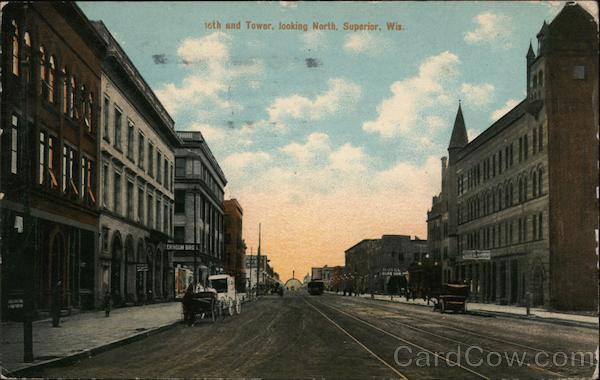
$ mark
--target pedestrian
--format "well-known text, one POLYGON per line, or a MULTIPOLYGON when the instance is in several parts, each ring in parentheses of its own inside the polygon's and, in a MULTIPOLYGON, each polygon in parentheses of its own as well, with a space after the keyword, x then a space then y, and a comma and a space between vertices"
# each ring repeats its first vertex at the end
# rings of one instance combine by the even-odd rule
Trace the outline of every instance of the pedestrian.
POLYGON ((109 316, 111 309, 111 303, 112 299, 111 294, 109 290, 106 290, 104 297, 104 303, 105 317, 109 317, 109 316))
POLYGON ((60 327, 61 297, 62 293, 61 291, 62 285, 62 281, 58 281, 55 285, 52 291, 52 301, 51 305, 52 319, 52 323, 53 327, 60 327))
POLYGON ((194 312, 192 308, 192 304, 193 294, 194 288, 193 283, 190 283, 182 299, 182 303, 184 318, 184 322, 190 327, 194 322, 194 312))

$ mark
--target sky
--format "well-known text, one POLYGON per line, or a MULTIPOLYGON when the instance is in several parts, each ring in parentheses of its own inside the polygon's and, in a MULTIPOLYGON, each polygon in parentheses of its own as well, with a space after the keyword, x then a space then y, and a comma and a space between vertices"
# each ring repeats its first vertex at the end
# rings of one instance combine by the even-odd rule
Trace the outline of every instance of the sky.
MULTIPOLYGON (((536 35, 545 19, 549 23, 565 3, 560 1, 484 2, 429 2, 318 3, 314 2, 197 3, 185 2, 82 2, 78 4, 91 20, 103 20, 175 121, 177 130, 200 130, 227 177, 226 198, 236 198, 244 209, 243 232, 249 253, 257 254, 259 222, 263 225, 261 253, 269 256, 272 265, 285 281, 293 272, 301 279, 313 266, 344 265, 344 251, 363 239, 380 237, 384 234, 401 234, 427 238, 426 219, 432 197, 441 191, 440 158, 446 155, 451 129, 460 99, 470 140, 525 98, 525 56, 531 40, 536 50, 536 35), (388 30, 388 24, 401 25, 400 30, 388 30), (314 21, 328 29, 314 29, 314 21), (351 30, 361 24, 369 30, 351 30), (239 23, 240 29, 226 28, 239 23)), ((594 2, 579 2, 586 8, 598 16, 594 2)))

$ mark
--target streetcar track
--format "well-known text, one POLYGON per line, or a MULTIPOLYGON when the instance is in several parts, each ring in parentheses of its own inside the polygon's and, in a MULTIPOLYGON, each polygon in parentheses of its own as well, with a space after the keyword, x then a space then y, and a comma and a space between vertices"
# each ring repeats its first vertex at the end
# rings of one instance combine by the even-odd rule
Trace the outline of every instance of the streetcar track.
MULTIPOLYGON (((433 319, 425 317, 423 318, 419 314, 419 318, 427 322, 437 323, 441 325, 445 328, 453 330, 460 332, 466 333, 482 338, 506 344, 539 352, 554 355, 557 353, 552 351, 534 347, 500 338, 496 338, 478 333, 471 330, 461 328, 442 323, 443 321, 433 319)), ((380 310, 389 311, 393 310, 392 307, 387 305, 373 304, 375 308, 380 310)), ((582 364, 587 364, 589 365, 594 364, 582 358, 582 364)), ((363 300, 358 301, 363 304, 367 304, 367 302, 363 300)))
POLYGON ((305 302, 314 309, 326 319, 352 339, 366 351, 390 369, 402 379, 408 380, 408 378, 387 362, 368 348, 356 338, 334 321, 309 302, 303 297, 304 302, 305 302))
MULTIPOLYGON (((451 342, 456 343, 460 346, 465 346, 469 347, 473 345, 471 344, 451 338, 431 332, 421 328, 417 327, 398 321, 394 321, 394 323, 401 325, 412 330, 427 334, 439 338, 444 339, 451 342)), ((530 363, 526 363, 527 367, 556 376, 560 377, 564 377, 565 375, 550 370, 530 363)), ((318 304, 328 307, 346 315, 352 318, 360 321, 364 323, 370 323, 363 319, 354 315, 352 315, 334 306, 326 305, 321 302, 317 301, 318 304)), ((483 347, 479 346, 483 352, 491 353, 496 351, 489 350, 483 347)), ((526 352, 524 352, 526 357, 531 356, 526 352)), ((438 323, 442 327, 446 327, 443 325, 438 323)))

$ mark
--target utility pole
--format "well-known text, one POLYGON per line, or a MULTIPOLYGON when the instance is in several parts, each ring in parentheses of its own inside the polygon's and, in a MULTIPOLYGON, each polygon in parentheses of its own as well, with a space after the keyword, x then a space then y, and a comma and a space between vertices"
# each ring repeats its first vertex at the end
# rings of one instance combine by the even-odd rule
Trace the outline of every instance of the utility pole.
MULTIPOLYGON (((33 126, 29 123, 28 101, 29 103, 27 88, 29 84, 24 79, 26 70, 29 70, 29 74, 30 81, 34 79, 31 75, 31 70, 30 66, 33 62, 25 62, 24 58, 20 58, 20 70, 18 78, 21 82, 21 98, 23 101, 23 115, 18 129, 20 133, 19 139, 21 148, 18 157, 18 172, 23 181, 24 188, 22 194, 24 214, 23 217, 23 238, 21 246, 23 261, 23 270, 25 270, 33 268, 33 258, 34 252, 31 251, 29 244, 33 227, 33 222, 30 216, 29 191, 31 176, 31 157, 28 153, 30 152, 29 137, 32 132, 29 127, 33 126)), ((24 297, 23 301, 24 313, 23 324, 24 352, 23 361, 29 363, 34 361, 33 350, 32 328, 33 312, 34 307, 33 302, 33 294, 34 288, 33 281, 24 281, 24 297)), ((23 2, 23 18, 24 26, 23 30, 28 30, 27 22, 28 12, 28 2, 23 2)), ((30 60, 34 57, 31 53, 30 60)))
POLYGON ((260 277, 260 268, 261 248, 261 225, 259 222, 259 238, 257 256, 257 298, 259 294, 259 289, 260 281, 259 283, 260 277))

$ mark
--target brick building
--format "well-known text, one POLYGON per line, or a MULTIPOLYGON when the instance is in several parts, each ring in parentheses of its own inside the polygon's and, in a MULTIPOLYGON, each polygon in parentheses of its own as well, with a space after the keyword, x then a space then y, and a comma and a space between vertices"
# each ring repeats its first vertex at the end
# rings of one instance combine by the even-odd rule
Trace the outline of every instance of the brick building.
POLYGON ((242 236, 243 218, 243 210, 239 203, 236 199, 232 199, 224 201, 224 229, 225 237, 224 241, 225 247, 225 257, 224 261, 225 267, 225 273, 235 276, 236 288, 242 293, 245 289, 246 282, 245 265, 245 256, 246 246, 242 236))
POLYGON ((407 269, 411 263, 421 260, 427 253, 427 241, 416 237, 412 239, 407 235, 384 235, 379 239, 365 239, 345 251, 345 270, 348 276, 352 276, 354 287, 357 291, 364 292, 374 291, 382 293, 387 292, 391 277, 405 277, 407 269))
POLYGON ((2 106, 0 118, 2 128, 0 186, 4 196, 0 201, 2 246, 2 302, 3 316, 9 316, 13 306, 31 301, 31 310, 48 310, 51 305, 51 295, 55 292, 60 294, 62 306, 66 308, 89 308, 94 306, 95 257, 98 240, 97 170, 99 159, 98 138, 101 61, 107 45, 74 2, 12 2, 2 7, 2 106))
POLYGON ((472 298, 480 301, 507 304, 524 304, 530 292, 534 304, 557 309, 597 309, 598 278, 595 236, 598 230, 598 140, 597 136, 598 50, 597 25, 592 16, 577 4, 568 3, 550 24, 544 23, 537 37, 537 54, 530 45, 526 57, 526 98, 472 141, 468 142, 462 110, 459 106, 448 150, 448 160, 442 158, 442 192, 435 198, 428 214, 429 252, 443 255, 443 280, 466 279, 471 281, 472 298))

